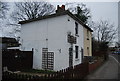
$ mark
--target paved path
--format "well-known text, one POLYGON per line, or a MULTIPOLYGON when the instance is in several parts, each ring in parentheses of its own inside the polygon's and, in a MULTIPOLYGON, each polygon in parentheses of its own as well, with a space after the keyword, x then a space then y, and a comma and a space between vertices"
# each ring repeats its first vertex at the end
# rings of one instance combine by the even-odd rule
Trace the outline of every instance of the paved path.
POLYGON ((88 80, 88 81, 91 80, 96 79, 97 81, 97 79, 102 81, 103 78, 104 80, 107 79, 115 79, 119 81, 120 81, 120 65, 119 65, 117 61, 116 63, 116 60, 112 57, 114 56, 109 55, 109 60, 105 62, 102 66, 97 69, 97 70, 86 77, 88 80))

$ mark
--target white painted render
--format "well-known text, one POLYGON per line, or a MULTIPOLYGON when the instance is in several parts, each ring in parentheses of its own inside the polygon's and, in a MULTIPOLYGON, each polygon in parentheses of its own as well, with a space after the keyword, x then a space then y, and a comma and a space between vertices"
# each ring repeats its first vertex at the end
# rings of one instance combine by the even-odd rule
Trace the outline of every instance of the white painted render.
MULTIPOLYGON (((69 67, 69 49, 71 45, 67 41, 67 36, 68 32, 71 32, 75 37, 75 20, 69 16, 67 15, 62 15, 64 16, 59 16, 51 18, 40 20, 24 24, 21 25, 21 41, 22 45, 21 46, 21 50, 25 51, 29 51, 33 49, 32 48, 34 49, 33 60, 33 68, 36 69, 42 69, 42 48, 46 48, 47 47, 50 52, 54 52, 54 70, 57 71, 69 67), (59 51, 60 49, 61 51, 61 52, 59 51), (67 20, 69 19, 70 21, 67 20), (46 40, 47 39, 49 40, 46 40)), ((73 58, 73 65, 76 65, 81 63, 81 48, 83 48, 83 26, 78 23, 79 29, 78 28, 79 37, 77 37, 77 44, 75 44, 73 45, 74 49, 73 58), (79 59, 75 59, 75 45, 78 45, 79 47, 79 59)))

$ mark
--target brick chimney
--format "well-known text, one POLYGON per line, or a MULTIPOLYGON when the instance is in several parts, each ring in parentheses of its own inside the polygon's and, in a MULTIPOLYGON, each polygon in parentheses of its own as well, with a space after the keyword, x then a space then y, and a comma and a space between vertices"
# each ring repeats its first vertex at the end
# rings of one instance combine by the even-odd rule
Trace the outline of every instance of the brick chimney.
POLYGON ((64 11, 65 11, 65 5, 62 5, 60 8, 59 5, 57 5, 57 8, 56 13, 60 13, 64 11))

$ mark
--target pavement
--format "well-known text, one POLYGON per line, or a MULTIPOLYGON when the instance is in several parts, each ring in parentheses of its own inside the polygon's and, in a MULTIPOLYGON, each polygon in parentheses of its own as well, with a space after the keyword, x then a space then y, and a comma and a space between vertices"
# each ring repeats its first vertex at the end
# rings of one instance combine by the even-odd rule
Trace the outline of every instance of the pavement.
MULTIPOLYGON (((93 80, 98 81, 96 80, 100 81, 104 81, 108 80, 115 81, 120 81, 120 64, 118 60, 119 60, 118 56, 113 57, 115 56, 110 54, 109 57, 109 59, 101 66, 95 71, 87 76, 85 79, 87 80, 85 81, 95 81, 93 80)), ((120 55, 119 56, 120 58, 120 55)))

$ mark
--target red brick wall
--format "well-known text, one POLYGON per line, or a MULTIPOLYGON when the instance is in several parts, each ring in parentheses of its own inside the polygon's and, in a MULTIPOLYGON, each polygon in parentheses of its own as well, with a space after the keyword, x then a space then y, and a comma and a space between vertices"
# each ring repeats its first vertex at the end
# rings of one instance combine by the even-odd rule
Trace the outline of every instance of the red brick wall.
POLYGON ((89 63, 89 73, 90 73, 97 69, 102 63, 100 60, 98 60, 93 63, 89 63))

